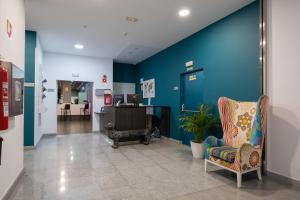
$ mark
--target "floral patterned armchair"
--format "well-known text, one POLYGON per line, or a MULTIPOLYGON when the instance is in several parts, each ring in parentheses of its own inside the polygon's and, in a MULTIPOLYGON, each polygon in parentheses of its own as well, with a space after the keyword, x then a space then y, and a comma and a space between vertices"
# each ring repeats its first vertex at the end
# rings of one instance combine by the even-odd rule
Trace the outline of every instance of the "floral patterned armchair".
POLYGON ((264 137, 266 133, 266 118, 268 103, 268 96, 263 96, 256 102, 239 102, 225 97, 221 97, 218 102, 219 111, 224 134, 222 139, 218 139, 212 136, 208 137, 204 142, 205 150, 205 171, 207 171, 208 163, 210 163, 226 169, 237 174, 237 186, 241 188, 242 178, 242 174, 256 170, 259 180, 261 180, 261 171, 262 153, 264 141, 264 137))

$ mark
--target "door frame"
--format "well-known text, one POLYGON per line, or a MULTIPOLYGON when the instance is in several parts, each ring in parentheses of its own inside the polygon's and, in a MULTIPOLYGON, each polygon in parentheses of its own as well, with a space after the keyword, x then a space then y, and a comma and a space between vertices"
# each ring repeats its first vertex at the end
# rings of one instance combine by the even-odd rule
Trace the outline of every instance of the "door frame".
MULTIPOLYGON (((183 106, 183 93, 184 93, 183 89, 184 89, 183 85, 184 81, 184 77, 185 75, 194 73, 202 71, 204 72, 204 68, 198 68, 190 71, 188 71, 181 73, 180 74, 180 96, 179 94, 180 102, 180 108, 179 106, 180 111, 180 115, 181 115, 185 112, 186 113, 190 112, 191 113, 196 113, 200 111, 195 110, 184 110, 182 104, 183 106)), ((181 139, 180 140, 182 144, 186 144, 184 142, 184 134, 185 134, 183 130, 182 129, 181 127, 180 129, 180 135, 181 139)), ((190 145, 189 143, 188 145, 190 145)))
MULTIPOLYGON (((91 81, 81 80, 82 79, 78 80, 56 79, 55 82, 56 82, 56 86, 55 97, 56 105, 59 103, 57 102, 58 96, 58 82, 60 81, 64 81, 77 82, 90 83, 92 86, 92 100, 90 104, 90 119, 89 119, 91 124, 91 128, 92 128, 91 132, 93 132, 93 127, 94 111, 93 113, 94 107, 94 99, 95 101, 94 92, 95 82, 91 81)), ((58 118, 56 113, 56 134, 59 135, 58 130, 58 118)), ((73 134, 75 133, 67 133, 67 135, 73 134)), ((76 132, 75 134, 77 134, 76 132)))

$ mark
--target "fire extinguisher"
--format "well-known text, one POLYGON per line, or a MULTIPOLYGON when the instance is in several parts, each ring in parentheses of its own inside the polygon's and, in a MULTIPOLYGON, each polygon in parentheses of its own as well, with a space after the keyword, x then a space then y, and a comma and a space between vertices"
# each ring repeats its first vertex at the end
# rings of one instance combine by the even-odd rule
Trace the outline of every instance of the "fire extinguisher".
POLYGON ((4 67, 0 65, 0 130, 4 130, 8 129, 8 123, 9 111, 8 92, 8 71, 4 67))
POLYGON ((104 94, 104 105, 109 106, 113 105, 112 104, 112 95, 110 94, 104 94))

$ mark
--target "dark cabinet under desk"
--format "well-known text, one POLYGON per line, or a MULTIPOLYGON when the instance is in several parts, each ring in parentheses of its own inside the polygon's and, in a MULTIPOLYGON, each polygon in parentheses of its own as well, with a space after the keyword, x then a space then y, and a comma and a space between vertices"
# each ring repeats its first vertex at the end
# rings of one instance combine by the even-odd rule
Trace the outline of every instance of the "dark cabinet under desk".
POLYGON ((166 137, 170 137, 170 114, 171 110, 170 112, 170 107, 161 107, 161 134, 166 137))
POLYGON ((143 129, 147 128, 146 125, 146 111, 145 107, 124 106, 118 107, 109 107, 109 106, 104 108, 104 113, 105 113, 103 121, 104 121, 104 124, 105 128, 108 124, 112 124, 115 129, 120 131, 127 130, 132 130, 143 129))
POLYGON ((150 125, 153 129, 156 125, 159 130, 160 130, 160 134, 163 136, 168 137, 170 137, 170 120, 171 110, 169 106, 146 106, 147 110, 148 120, 149 127, 150 125))

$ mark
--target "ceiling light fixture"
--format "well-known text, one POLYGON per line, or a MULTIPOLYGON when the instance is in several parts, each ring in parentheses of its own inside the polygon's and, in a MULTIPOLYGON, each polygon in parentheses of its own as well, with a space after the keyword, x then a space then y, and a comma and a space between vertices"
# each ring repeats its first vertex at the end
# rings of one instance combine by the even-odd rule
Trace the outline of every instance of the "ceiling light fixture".
POLYGON ((85 47, 81 44, 76 44, 73 46, 77 49, 83 49, 85 47))
POLYGON ((130 16, 127 16, 126 19, 126 21, 135 23, 136 22, 138 21, 138 18, 130 16))
POLYGON ((183 9, 179 11, 178 14, 180 17, 185 17, 189 15, 190 15, 190 10, 186 9, 183 9))

